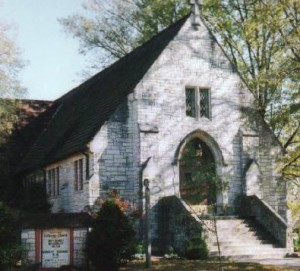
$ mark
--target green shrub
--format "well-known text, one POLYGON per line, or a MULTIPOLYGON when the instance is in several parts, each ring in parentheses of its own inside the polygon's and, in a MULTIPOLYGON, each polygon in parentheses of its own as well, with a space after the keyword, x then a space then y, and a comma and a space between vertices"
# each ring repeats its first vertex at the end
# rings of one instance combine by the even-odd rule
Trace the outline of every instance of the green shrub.
POLYGON ((208 250, 207 245, 203 239, 199 236, 195 236, 187 240, 186 241, 184 245, 184 257, 188 259, 195 260, 203 259, 207 259, 208 255, 208 250))
POLYGON ((158 237, 156 241, 161 255, 168 254, 169 247, 173 248, 175 253, 183 257, 184 245, 184 240, 189 240, 191 237, 201 235, 202 231, 202 227, 200 223, 190 214, 182 204, 180 200, 175 196, 171 196, 169 197, 165 197, 160 200, 157 207, 158 229, 158 237))
POLYGON ((96 270, 111 271, 117 270, 121 266, 131 260, 136 252, 137 242, 135 238, 135 232, 129 220, 121 210, 118 204, 113 201, 107 200, 102 206, 97 216, 92 230, 87 237, 87 252, 89 260, 91 261, 96 270))
POLYGON ((5 270, 5 268, 14 265, 16 261, 20 259, 21 252, 20 237, 20 233, 18 229, 18 222, 9 208, 0 201, 0 270, 5 270))
POLYGON ((48 196, 45 188, 43 184, 41 183, 33 183, 24 189, 23 197, 21 201, 21 204, 20 209, 21 209, 23 213, 31 214, 30 213, 34 214, 41 213, 50 213, 51 211, 51 205, 49 201, 48 200, 48 196))
POLYGON ((300 237, 299 233, 295 235, 298 237, 294 239, 294 251, 299 252, 300 250, 300 237))

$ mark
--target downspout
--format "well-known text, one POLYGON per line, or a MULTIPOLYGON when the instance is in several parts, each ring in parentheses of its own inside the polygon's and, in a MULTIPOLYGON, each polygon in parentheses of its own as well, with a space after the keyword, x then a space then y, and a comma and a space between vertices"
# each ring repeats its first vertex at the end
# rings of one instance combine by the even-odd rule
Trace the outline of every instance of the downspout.
POLYGON ((149 161, 150 161, 151 157, 148 157, 141 165, 141 166, 139 174, 139 211, 140 215, 139 228, 139 237, 141 241, 143 237, 144 227, 143 216, 144 212, 143 199, 144 194, 143 191, 143 186, 144 188, 143 181, 143 173, 147 166, 149 161))

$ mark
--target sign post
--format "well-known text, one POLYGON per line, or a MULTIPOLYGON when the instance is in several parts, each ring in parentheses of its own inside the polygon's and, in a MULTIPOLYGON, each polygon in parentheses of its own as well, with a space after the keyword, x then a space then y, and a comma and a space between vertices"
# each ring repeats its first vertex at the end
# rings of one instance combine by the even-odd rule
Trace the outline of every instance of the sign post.
POLYGON ((145 192, 145 209, 146 215, 145 213, 146 223, 146 264, 146 268, 151 268, 151 228, 150 209, 150 197, 149 180, 147 179, 144 180, 145 192))

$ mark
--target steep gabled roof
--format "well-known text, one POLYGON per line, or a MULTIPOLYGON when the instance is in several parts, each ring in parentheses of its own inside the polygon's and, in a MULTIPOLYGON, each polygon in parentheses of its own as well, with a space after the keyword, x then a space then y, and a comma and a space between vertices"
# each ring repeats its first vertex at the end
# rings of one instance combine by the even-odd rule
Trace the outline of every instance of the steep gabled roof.
POLYGON ((176 35, 189 16, 189 14, 161 32, 156 36, 121 59, 88 80, 54 102, 51 108, 55 108, 52 118, 37 139, 24 159, 18 171, 21 172, 30 171, 46 165, 52 162, 63 159, 72 154, 85 151, 90 141, 104 123, 133 90, 165 48, 176 35))

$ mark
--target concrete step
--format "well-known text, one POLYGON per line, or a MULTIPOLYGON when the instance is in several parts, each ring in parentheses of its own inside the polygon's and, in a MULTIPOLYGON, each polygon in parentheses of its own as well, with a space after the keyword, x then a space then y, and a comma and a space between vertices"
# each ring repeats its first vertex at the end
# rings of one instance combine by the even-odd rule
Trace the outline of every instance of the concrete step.
MULTIPOLYGON (((241 243, 240 240, 236 240, 232 241, 219 241, 220 246, 223 247, 229 247, 233 246, 233 247, 237 246, 242 248, 252 246, 250 247, 260 246, 267 247, 278 248, 278 245, 270 243, 269 241, 254 240, 241 243)), ((210 246, 211 247, 217 247, 218 245, 216 241, 212 241, 214 242, 207 242, 210 246)))
MULTIPOLYGON (((221 258, 227 260, 236 261, 243 260, 260 259, 280 259, 284 258, 286 253, 283 254, 279 253, 277 254, 266 255, 262 254, 248 254, 230 255, 222 255, 221 258)), ((220 257, 218 256, 210 256, 212 255, 208 256, 212 259, 217 259, 220 257)))
MULTIPOLYGON (((263 245, 251 244, 247 246, 240 246, 240 245, 236 243, 237 244, 227 244, 229 245, 220 244, 220 248, 221 248, 224 250, 232 249, 233 250, 239 250, 243 249, 243 251, 249 250, 263 251, 267 249, 273 249, 277 247, 273 247, 275 246, 271 244, 263 245)), ((215 244, 211 246, 210 247, 210 251, 216 251, 218 250, 218 246, 215 244)))
MULTIPOLYGON (((268 255, 281 253, 279 254, 285 254, 286 252, 286 250, 281 248, 273 248, 271 247, 267 248, 259 247, 261 248, 254 247, 244 248, 242 251, 240 248, 236 247, 229 247, 225 248, 222 248, 221 250, 221 254, 224 255, 230 255, 249 254, 264 254, 268 255)), ((218 249, 215 247, 210 250, 210 254, 217 253, 218 255, 218 249)))
MULTIPOLYGON (((236 217, 231 217, 227 219, 225 218, 217 218, 216 223, 221 253, 221 257, 224 258, 233 260, 250 259, 281 258, 284 257, 287 252, 285 248, 281 248, 277 241, 253 219, 239 219, 236 217)), ((206 241, 209 248, 209 256, 213 258, 218 258, 218 248, 215 235, 212 231, 206 241)))

